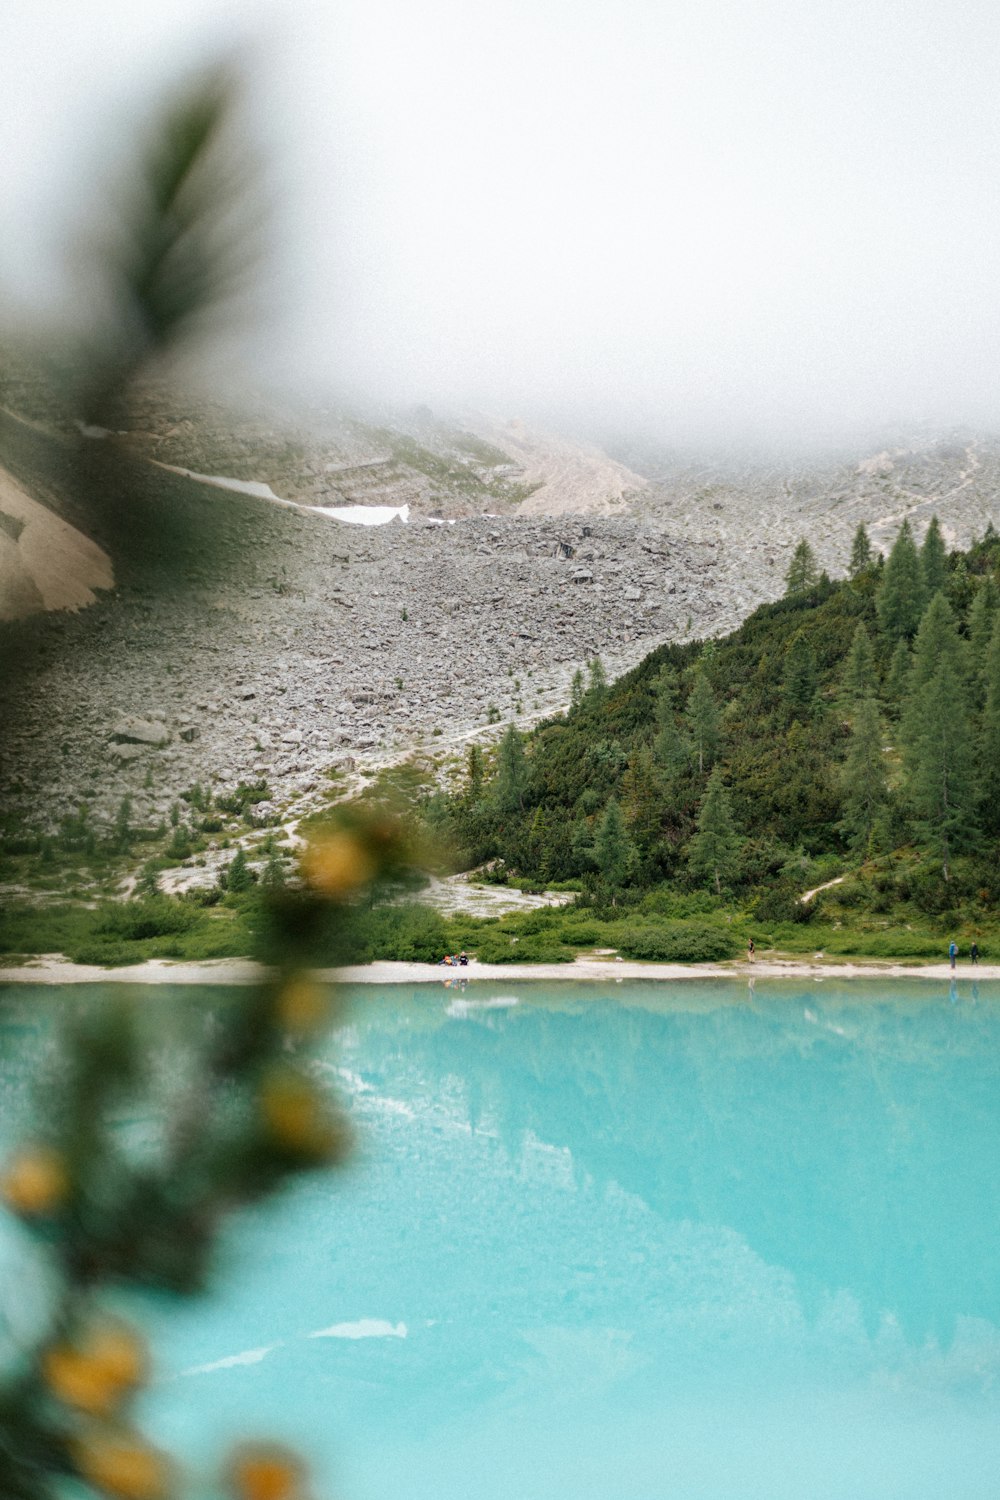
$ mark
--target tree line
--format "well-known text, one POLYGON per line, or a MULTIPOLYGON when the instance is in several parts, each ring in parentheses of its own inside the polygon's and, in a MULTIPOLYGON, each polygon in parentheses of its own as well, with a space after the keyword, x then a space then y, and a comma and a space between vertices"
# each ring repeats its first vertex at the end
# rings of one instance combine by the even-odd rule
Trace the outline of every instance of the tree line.
POLYGON ((426 813, 470 864, 492 863, 504 873, 537 881, 579 881, 615 900, 664 882, 764 900, 782 892, 790 902, 796 859, 833 853, 856 865, 906 849, 946 906, 952 881, 989 887, 993 879, 986 841, 1000 830, 1000 541, 993 529, 967 552, 949 552, 936 517, 919 544, 905 519, 886 558, 874 549, 863 525, 854 536, 848 578, 834 583, 820 569, 807 539, 793 550, 783 598, 759 609, 737 630, 719 640, 661 647, 625 677, 610 685, 599 660, 574 676, 568 710, 526 736, 510 724, 492 755, 473 745, 460 789, 434 798, 426 813))

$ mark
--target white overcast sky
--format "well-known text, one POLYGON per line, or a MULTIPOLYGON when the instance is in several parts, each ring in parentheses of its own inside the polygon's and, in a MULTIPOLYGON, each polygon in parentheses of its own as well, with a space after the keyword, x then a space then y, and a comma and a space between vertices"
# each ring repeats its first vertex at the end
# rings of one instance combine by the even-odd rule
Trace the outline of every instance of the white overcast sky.
POLYGON ((54 301, 74 220, 101 202, 98 165, 123 148, 166 81, 234 42, 250 45, 254 116, 271 143, 277 217, 276 294, 251 361, 318 386, 332 382, 394 401, 480 404, 507 416, 541 410, 646 426, 668 442, 708 435, 822 434, 895 420, 1000 424, 1000 12, 997 0, 442 0, 283 0, 5 0, 0 64, 0 191, 5 208, 0 280, 19 305, 54 301))

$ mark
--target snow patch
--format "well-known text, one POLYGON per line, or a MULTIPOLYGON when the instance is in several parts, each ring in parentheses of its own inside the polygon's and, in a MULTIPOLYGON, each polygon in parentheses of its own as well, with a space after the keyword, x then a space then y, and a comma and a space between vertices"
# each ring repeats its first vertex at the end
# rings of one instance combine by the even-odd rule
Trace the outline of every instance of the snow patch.
POLYGON ((409 521, 409 503, 399 507, 368 505, 360 505, 342 506, 314 506, 309 508, 319 513, 344 522, 363 525, 382 525, 398 519, 405 523, 409 521))

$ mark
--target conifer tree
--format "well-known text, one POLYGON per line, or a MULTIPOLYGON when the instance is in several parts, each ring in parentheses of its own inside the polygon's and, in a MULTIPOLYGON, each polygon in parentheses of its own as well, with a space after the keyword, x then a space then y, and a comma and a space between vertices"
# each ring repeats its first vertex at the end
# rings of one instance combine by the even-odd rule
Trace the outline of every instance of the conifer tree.
POLYGON ((550 874, 547 858, 551 830, 549 819, 541 805, 535 808, 528 835, 528 847, 532 866, 543 880, 550 874))
POLYGON ((574 712, 579 709, 585 695, 585 685, 582 669, 577 668, 571 680, 570 695, 570 713, 574 712))
POLYGON ((607 697, 607 680, 603 665, 599 657, 595 657, 588 665, 588 678, 586 696, 587 706, 596 707, 602 705, 607 697))
POLYGON ((240 845, 234 858, 227 868, 227 888, 231 893, 238 894, 246 891, 251 887, 254 877, 248 866, 244 849, 240 845))
POLYGON ((612 797, 609 801, 599 824, 594 841, 594 859, 605 882, 614 893, 624 885, 634 859, 634 849, 626 830, 620 807, 616 799, 612 797))
POLYGON ((792 595, 813 588, 819 580, 819 571, 815 555, 812 548, 807 540, 802 539, 795 547, 786 576, 786 595, 792 595))
POLYGON ((989 644, 1000 605, 1000 593, 992 574, 987 574, 979 581, 970 607, 968 619, 969 640, 973 650, 978 656, 983 656, 989 644))
POLYGON ((580 816, 574 821, 571 844, 571 853, 574 869, 578 872, 583 872, 595 868, 593 838, 586 818, 580 816))
POLYGON ((930 602, 921 621, 914 645, 913 662, 907 683, 901 723, 903 743, 908 754, 914 753, 923 730, 924 716, 924 698, 935 675, 942 669, 957 679, 965 693, 965 667, 964 644, 958 636, 954 613, 944 594, 939 591, 930 602))
POLYGON ((850 577, 856 577, 867 568, 872 559, 872 548, 869 536, 863 523, 858 526, 853 539, 849 568, 850 577))
POLYGON ((688 701, 685 717, 685 723, 690 742, 692 757, 696 760, 699 774, 703 774, 706 768, 711 765, 717 754, 720 741, 719 713, 714 694, 706 676, 699 665, 695 670, 694 682, 688 701))
POLYGON ((515 725, 511 722, 500 740, 498 748, 497 769, 494 787, 493 798, 497 810, 502 816, 524 809, 524 800, 529 778, 529 771, 524 752, 523 737, 515 725))
POLYGON ((844 813, 842 823, 854 849, 863 854, 869 850, 874 829, 888 802, 888 790, 885 776, 881 726, 875 698, 869 694, 860 698, 857 704, 853 733, 842 773, 842 785, 844 813))
POLYGON ((925 595, 928 599, 945 586, 947 566, 947 556, 939 521, 936 515, 931 519, 920 550, 920 558, 925 595))
POLYGON ((810 643, 804 632, 799 631, 792 639, 785 657, 783 680, 784 696, 793 714, 806 714, 814 702, 818 684, 818 676, 815 656, 810 643))
POLYGON ((913 636, 918 626, 926 598, 922 566, 908 521, 904 519, 889 555, 876 596, 876 606, 882 630, 887 639, 892 642, 913 636))
POLYGON ((987 832, 995 835, 1000 833, 1000 615, 997 616, 985 655, 983 676, 985 688, 985 701, 977 748, 977 799, 982 825, 987 832))
POLYGON ((921 824, 921 833, 935 849, 942 861, 942 872, 946 881, 951 879, 951 861, 956 844, 968 836, 973 787, 972 750, 966 706, 966 691, 963 679, 942 662, 921 696, 919 703, 919 732, 912 749, 912 767, 909 784, 911 799, 921 824))
POLYGON ((677 776, 687 763, 690 755, 690 748, 677 720, 676 707, 676 678, 672 672, 665 670, 660 676, 657 683, 655 713, 657 732, 654 744, 655 762, 668 782, 677 776))
POLYGON ((869 695, 874 696, 876 685, 876 668, 874 651, 870 637, 864 623, 860 621, 856 628, 851 647, 845 660, 841 678, 841 689, 844 699, 852 706, 859 700, 869 695))
POLYGON ((482 799, 485 770, 483 753, 479 744, 471 743, 468 748, 466 758, 466 773, 465 802, 468 807, 472 807, 479 803, 482 799))
POLYGON ((660 804, 653 755, 650 749, 644 746, 638 750, 629 763, 622 781, 623 808, 625 820, 631 836, 642 848, 647 848, 654 840, 659 827, 659 814, 660 804))
POLYGON ((712 772, 700 807, 696 833, 689 844, 688 859, 689 867, 694 874, 709 879, 713 885, 717 895, 721 895, 723 882, 728 882, 736 872, 741 842, 734 825, 729 794, 722 780, 721 768, 716 767, 712 772))
POLYGON ((1000 601, 1000 595, 991 575, 986 575, 977 588, 970 607, 968 618, 969 658, 969 673, 972 710, 981 713, 985 700, 987 688, 986 666, 989 647, 1000 601))
POLYGON ((912 665, 912 653, 906 638, 901 638, 894 648, 886 675, 884 687, 885 698, 890 716, 898 720, 901 715, 906 696, 908 682, 912 665))

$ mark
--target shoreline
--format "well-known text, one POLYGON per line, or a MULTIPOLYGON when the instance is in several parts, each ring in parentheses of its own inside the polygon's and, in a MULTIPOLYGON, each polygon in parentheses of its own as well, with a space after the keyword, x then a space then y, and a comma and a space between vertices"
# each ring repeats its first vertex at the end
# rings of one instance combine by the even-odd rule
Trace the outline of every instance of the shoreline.
MULTIPOLYGON (((453 981, 604 981, 643 980, 664 981, 784 979, 919 979, 940 981, 1000 981, 1000 964, 962 965, 953 974, 947 961, 918 965, 901 962, 858 959, 839 962, 800 959, 734 960, 723 963, 690 964, 611 959, 579 958, 567 964, 482 964, 472 959, 466 968, 427 963, 376 961, 365 965, 315 971, 321 980, 349 984, 415 984, 453 981)), ((239 985, 258 982, 268 971, 248 960, 222 959, 195 962, 162 959, 116 968, 75 964, 45 955, 32 964, 0 969, 0 985, 29 984, 239 985)))

